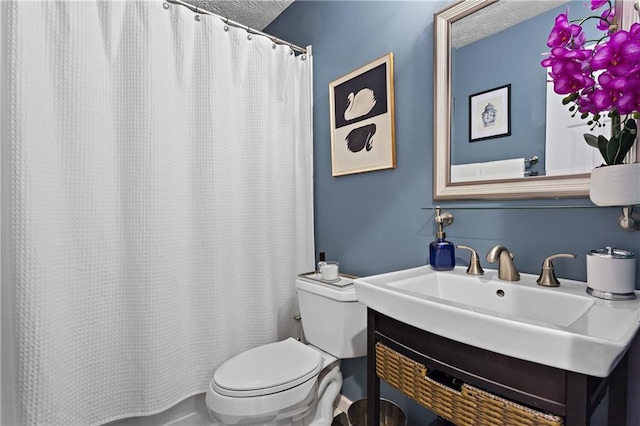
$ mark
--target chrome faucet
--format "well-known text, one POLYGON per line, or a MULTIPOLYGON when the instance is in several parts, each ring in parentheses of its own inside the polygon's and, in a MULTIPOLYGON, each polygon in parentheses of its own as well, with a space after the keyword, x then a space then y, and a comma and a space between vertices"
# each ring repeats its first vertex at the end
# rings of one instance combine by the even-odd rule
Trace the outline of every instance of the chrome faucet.
POLYGON ((507 248, 501 245, 497 245, 488 251, 486 258, 488 262, 493 263, 498 262, 498 278, 507 281, 520 281, 520 275, 516 269, 513 260, 514 255, 509 252, 507 248))

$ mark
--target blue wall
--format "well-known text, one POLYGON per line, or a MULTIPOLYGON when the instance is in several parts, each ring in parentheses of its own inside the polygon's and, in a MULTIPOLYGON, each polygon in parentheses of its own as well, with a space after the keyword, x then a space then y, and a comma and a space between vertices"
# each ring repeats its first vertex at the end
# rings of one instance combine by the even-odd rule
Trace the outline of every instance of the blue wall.
MULTIPOLYGON (((432 196, 433 104, 433 14, 447 6, 450 2, 430 1, 314 1, 296 0, 264 31, 301 46, 313 45, 314 77, 314 179, 316 250, 326 252, 328 260, 339 260, 343 272, 364 276, 426 264, 429 242, 434 239, 433 210, 425 209, 435 205, 432 196), (330 82, 389 52, 393 52, 395 64, 395 111, 397 168, 338 177, 331 177, 328 86, 330 82)), ((640 233, 626 233, 617 227, 618 208, 596 208, 586 199, 570 200, 536 200, 513 202, 443 203, 455 216, 455 222, 445 230, 453 243, 472 245, 481 255, 483 268, 496 269, 484 260, 484 254, 495 244, 503 244, 516 254, 515 265, 522 272, 538 274, 544 257, 554 253, 571 252, 579 255, 576 260, 560 260, 555 262, 557 277, 586 280, 586 262, 584 254, 591 249, 612 245, 640 253, 640 233), (540 206, 585 206, 580 208, 535 209, 540 206), (460 205, 491 208, 464 209, 454 207, 460 205), (514 206, 531 206, 531 209, 510 209, 514 206)), ((365 362, 361 359, 343 361, 344 384, 343 393, 354 401, 366 394, 365 362)), ((632 402, 640 400, 640 348, 633 348, 630 370, 630 425, 640 425, 640 407, 632 402)), ((426 425, 434 418, 429 412, 385 386, 382 393, 400 404, 409 415, 410 425, 426 425)), ((466 264, 468 255, 458 252, 458 264, 466 264)), ((592 425, 604 424, 596 420, 592 425)))

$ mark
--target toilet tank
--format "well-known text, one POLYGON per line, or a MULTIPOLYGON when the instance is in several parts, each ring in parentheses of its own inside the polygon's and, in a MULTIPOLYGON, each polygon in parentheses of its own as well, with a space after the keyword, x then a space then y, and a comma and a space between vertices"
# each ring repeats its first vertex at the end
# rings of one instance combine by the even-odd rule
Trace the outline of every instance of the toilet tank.
POLYGON ((339 283, 331 284, 322 281, 319 275, 314 273, 300 274, 296 281, 296 289, 304 334, 307 341, 314 346, 338 358, 352 358, 366 355, 367 328, 366 306, 357 301, 353 278, 341 275, 339 283))

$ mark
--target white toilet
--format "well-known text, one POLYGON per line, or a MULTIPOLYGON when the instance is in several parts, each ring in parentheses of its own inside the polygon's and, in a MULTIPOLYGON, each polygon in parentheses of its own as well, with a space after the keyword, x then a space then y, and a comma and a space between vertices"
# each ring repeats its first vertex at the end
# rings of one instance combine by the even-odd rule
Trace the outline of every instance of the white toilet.
POLYGON ((341 389, 342 381, 339 359, 366 356, 366 307, 357 301, 353 280, 342 276, 337 283, 324 283, 316 273, 300 275, 295 282, 303 329, 308 345, 291 338, 251 349, 228 360, 216 370, 206 395, 206 405, 211 416, 217 423, 227 425, 262 425, 327 426, 332 423, 335 401, 341 389))

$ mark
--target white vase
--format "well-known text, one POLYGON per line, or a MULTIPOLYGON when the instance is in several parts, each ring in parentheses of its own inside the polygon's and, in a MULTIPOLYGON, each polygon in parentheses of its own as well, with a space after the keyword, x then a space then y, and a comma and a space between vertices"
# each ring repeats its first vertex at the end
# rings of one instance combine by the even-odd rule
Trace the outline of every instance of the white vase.
POLYGON ((589 195, 592 202, 599 206, 632 206, 640 204, 640 163, 633 163, 631 164, 624 164, 598 167, 592 170, 590 178, 589 195))

